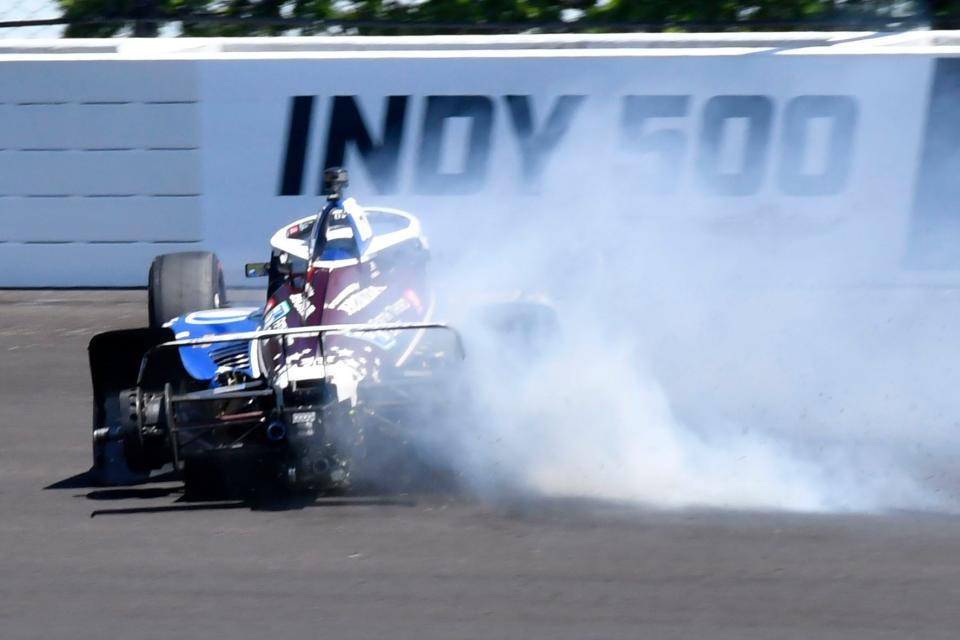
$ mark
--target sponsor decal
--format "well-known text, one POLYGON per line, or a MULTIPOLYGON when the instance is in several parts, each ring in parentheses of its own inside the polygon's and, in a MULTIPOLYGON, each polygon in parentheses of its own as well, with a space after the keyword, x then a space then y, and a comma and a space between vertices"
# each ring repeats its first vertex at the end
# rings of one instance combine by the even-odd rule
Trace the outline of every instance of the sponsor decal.
POLYGON ((396 331, 380 331, 378 332, 369 332, 364 334, 360 334, 360 338, 386 351, 391 350, 396 344, 396 331))
MULTIPOLYGON (((799 95, 784 100, 765 95, 717 95, 704 99, 690 95, 627 95, 618 97, 618 117, 610 120, 626 159, 644 167, 653 166, 648 179, 630 181, 631 188, 654 193, 672 193, 691 183, 705 193, 722 196, 751 196, 768 187, 785 196, 813 197, 837 194, 845 190, 853 164, 859 113, 858 100, 852 95, 799 95)), ((409 186, 417 195, 461 195, 483 191, 491 164, 496 119, 506 119, 519 159, 519 183, 536 185, 589 100, 584 95, 560 95, 536 108, 530 95, 469 95, 387 96, 383 123, 368 123, 363 117, 355 96, 343 95, 330 97, 330 116, 322 143, 313 151, 322 161, 309 161, 312 124, 317 96, 292 96, 278 194, 285 197, 320 192, 319 174, 306 187, 305 168, 309 164, 324 167, 345 165, 347 150, 362 163, 376 193, 400 193, 401 158, 413 157, 409 186), (444 125, 453 118, 469 123, 460 168, 445 171, 441 157, 450 128, 444 125), (421 109, 419 140, 407 134, 408 110, 421 109), (412 154, 403 147, 413 145, 412 154)))
POLYGON ((334 298, 329 301, 325 308, 330 309, 336 308, 346 297, 359 290, 359 283, 353 282, 344 287, 334 298))
POLYGON ((405 312, 411 308, 411 304, 406 298, 400 298, 386 307, 385 309, 371 320, 372 323, 384 323, 395 322, 405 312))
MULTIPOLYGON (((386 307, 386 308, 369 321, 372 324, 386 324, 397 322, 404 313, 411 308, 411 304, 406 298, 400 298, 386 307)), ((366 332, 354 334, 356 337, 373 344, 384 350, 389 350, 395 347, 397 343, 398 330, 385 330, 384 331, 366 332)))
POLYGON ((290 414, 290 422, 300 436, 314 436, 314 428, 317 421, 316 413, 312 411, 295 411, 290 414))
POLYGON ((268 328, 285 328, 286 326, 285 316, 290 312, 291 306, 289 302, 284 300, 270 310, 264 317, 264 326, 268 328), (278 326, 281 320, 283 320, 283 327, 278 326))
POLYGON ((287 356, 287 363, 291 365, 295 363, 308 364, 313 364, 313 360, 315 359, 314 349, 305 348, 299 351, 291 353, 287 356))
POLYGON ((369 305, 386 290, 386 286, 369 286, 360 290, 349 296, 338 305, 335 309, 348 315, 352 316, 369 305))
POLYGON ((288 299, 301 318, 305 319, 315 311, 316 309, 308 296, 304 294, 291 294, 288 299))
POLYGON ((316 417, 316 413, 312 412, 294 412, 291 418, 291 422, 296 425, 303 424, 311 424, 315 421, 316 417))
POLYGON ((308 234, 313 226, 314 222, 312 219, 311 221, 304 222, 299 224, 295 224, 287 228, 286 235, 289 238, 301 238, 308 234))

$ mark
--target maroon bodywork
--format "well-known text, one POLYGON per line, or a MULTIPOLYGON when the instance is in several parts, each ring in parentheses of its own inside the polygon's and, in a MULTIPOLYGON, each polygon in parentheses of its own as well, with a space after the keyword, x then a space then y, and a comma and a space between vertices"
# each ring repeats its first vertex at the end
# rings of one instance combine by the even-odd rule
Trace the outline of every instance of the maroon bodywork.
MULTIPOLYGON (((264 312, 264 329, 269 329, 351 324, 381 324, 428 321, 432 312, 433 296, 428 287, 426 271, 427 253, 416 241, 410 240, 380 253, 369 259, 347 259, 314 262, 302 277, 288 278, 268 299, 264 312)), ((380 367, 402 365, 408 353, 422 337, 422 331, 389 331, 376 333, 326 334, 320 338, 289 338, 270 341, 263 352, 273 358, 279 351, 287 356, 272 360, 279 366, 295 366, 315 362, 326 354, 328 363, 332 353, 346 349, 353 353, 361 353, 363 362, 376 362, 380 367)))

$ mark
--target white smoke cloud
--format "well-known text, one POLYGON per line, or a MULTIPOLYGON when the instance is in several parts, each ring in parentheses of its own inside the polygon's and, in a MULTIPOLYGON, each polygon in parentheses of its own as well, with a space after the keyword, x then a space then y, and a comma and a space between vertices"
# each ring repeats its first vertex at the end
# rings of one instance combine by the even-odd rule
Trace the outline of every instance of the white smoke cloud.
POLYGON ((489 236, 478 233, 454 251, 441 247, 434 271, 448 314, 467 334, 475 419, 466 422, 458 445, 440 453, 475 490, 492 497, 534 494, 622 500, 657 507, 706 507, 816 511, 873 511, 897 508, 954 508, 947 473, 960 407, 949 391, 958 352, 948 320, 956 309, 951 290, 879 287, 887 272, 869 272, 871 256, 885 249, 886 236, 820 241, 815 263, 789 243, 796 229, 738 229, 734 236, 710 230, 678 235, 676 223, 654 223, 605 208, 594 194, 589 203, 552 202, 545 196, 527 199, 521 207, 487 215, 489 236), (549 294, 563 330, 546 353, 530 355, 474 321, 484 293, 518 290, 549 294), (582 213, 557 219, 559 207, 582 213))

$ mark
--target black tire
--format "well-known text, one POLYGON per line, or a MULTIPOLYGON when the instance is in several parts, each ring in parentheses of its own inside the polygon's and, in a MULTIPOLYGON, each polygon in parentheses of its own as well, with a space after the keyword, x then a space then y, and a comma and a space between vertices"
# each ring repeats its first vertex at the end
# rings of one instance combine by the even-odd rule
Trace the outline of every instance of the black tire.
POLYGON ((152 328, 160 327, 168 320, 194 311, 224 307, 227 303, 221 262, 215 254, 210 252, 183 252, 157 256, 151 265, 148 278, 148 291, 149 323, 152 328))

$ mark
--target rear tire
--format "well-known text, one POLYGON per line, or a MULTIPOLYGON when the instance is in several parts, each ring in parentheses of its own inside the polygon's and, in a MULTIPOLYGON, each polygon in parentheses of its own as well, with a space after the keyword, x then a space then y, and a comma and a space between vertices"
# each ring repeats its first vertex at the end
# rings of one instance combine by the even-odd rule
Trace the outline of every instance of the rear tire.
POLYGON ((149 325, 153 328, 160 327, 171 319, 194 311, 217 308, 226 306, 226 294, 221 262, 213 252, 183 252, 157 256, 151 265, 148 278, 148 291, 149 325))

